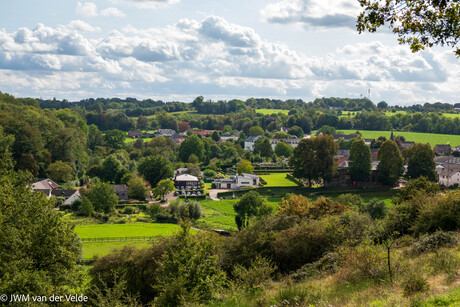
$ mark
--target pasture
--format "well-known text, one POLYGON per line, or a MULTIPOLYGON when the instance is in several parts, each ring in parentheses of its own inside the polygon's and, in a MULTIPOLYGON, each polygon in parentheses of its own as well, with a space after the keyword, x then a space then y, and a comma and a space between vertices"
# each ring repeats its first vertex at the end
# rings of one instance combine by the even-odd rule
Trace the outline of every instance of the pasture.
MULTIPOLYGON (((445 144, 450 143, 452 147, 460 145, 460 135, 436 134, 428 133, 406 132, 398 131, 394 131, 394 136, 403 136, 408 141, 412 141, 418 143, 429 143, 433 147, 437 144, 445 144)), ((360 130, 360 131, 364 138, 371 138, 376 139, 380 136, 383 136, 389 139, 392 131, 372 131, 360 130)), ((340 130, 345 134, 350 134, 356 132, 356 130, 340 130)))
POLYGON ((130 224, 103 224, 81 225, 75 226, 75 232, 82 238, 106 238, 121 237, 144 236, 169 236, 179 231, 180 227, 174 224, 146 223, 134 223, 130 224))
POLYGON ((260 177, 268 183, 264 186, 267 187, 294 187, 298 186, 295 182, 291 180, 286 177, 287 173, 270 173, 272 174, 264 175, 260 175, 260 177))
POLYGON ((126 242, 120 242, 98 243, 83 243, 83 259, 88 260, 104 256, 109 254, 115 249, 119 249, 125 246, 146 247, 151 243, 148 241, 130 241, 126 242))
POLYGON ((264 115, 278 114, 279 113, 283 114, 288 115, 288 114, 290 110, 276 109, 256 109, 256 113, 258 113, 264 115))

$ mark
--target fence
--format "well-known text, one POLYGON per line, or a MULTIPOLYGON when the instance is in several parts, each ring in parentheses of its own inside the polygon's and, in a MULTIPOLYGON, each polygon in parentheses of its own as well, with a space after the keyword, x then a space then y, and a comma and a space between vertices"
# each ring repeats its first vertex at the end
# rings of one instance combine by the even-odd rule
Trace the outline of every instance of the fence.
POLYGON ((89 238, 81 238, 81 242, 84 243, 97 243, 114 242, 135 241, 150 241, 154 239, 156 237, 152 236, 127 236, 125 237, 109 237, 89 238))

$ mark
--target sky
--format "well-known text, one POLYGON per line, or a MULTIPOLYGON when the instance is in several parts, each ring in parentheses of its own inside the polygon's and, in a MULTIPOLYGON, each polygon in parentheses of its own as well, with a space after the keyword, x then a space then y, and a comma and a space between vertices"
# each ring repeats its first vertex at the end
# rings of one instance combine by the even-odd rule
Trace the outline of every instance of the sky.
POLYGON ((98 1, 48 0, 0 1, 0 91, 21 97, 48 98, 75 100, 100 97, 108 98, 115 97, 189 102, 198 96, 214 100, 260 98, 312 100, 323 97, 342 97, 353 98, 368 97, 376 103, 383 100, 392 105, 405 105, 429 102, 459 103, 460 89, 460 61, 449 47, 437 47, 413 54, 407 45, 398 45, 397 37, 387 29, 372 33, 357 34, 355 23, 360 10, 358 0, 217 0, 102 0, 98 1))

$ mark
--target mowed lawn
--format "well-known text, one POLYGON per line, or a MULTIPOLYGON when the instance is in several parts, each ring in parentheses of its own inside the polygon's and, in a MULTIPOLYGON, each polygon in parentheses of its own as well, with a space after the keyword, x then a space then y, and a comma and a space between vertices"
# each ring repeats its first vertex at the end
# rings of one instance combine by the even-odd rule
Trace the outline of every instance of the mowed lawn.
POLYGON ((82 238, 106 238, 121 237, 144 236, 169 236, 179 231, 180 227, 181 226, 174 224, 146 223, 135 223, 131 224, 106 224, 84 225, 75 226, 75 232, 82 238))
MULTIPOLYGON (((394 136, 403 136, 407 141, 411 141, 424 144, 429 143, 433 147, 437 144, 446 144, 449 142, 452 147, 460 145, 460 135, 435 134, 429 133, 404 132, 398 131, 394 131, 394 136)), ((371 138, 376 139, 380 136, 383 136, 389 139, 391 135, 391 131, 371 131, 359 130, 364 138, 371 138)), ((356 132, 356 130, 339 130, 346 134, 350 134, 356 132)))
POLYGON ((116 249, 120 249, 125 246, 135 246, 136 248, 149 246, 150 242, 148 241, 130 241, 126 242, 120 242, 98 243, 83 243, 83 258, 88 260, 104 256, 109 254, 116 249))
POLYGON ((266 187, 294 187, 298 185, 295 182, 291 180, 286 177, 287 173, 270 173, 272 174, 264 175, 259 175, 262 179, 266 181, 268 183, 264 186, 266 187))
POLYGON ((289 115, 288 114, 290 110, 276 109, 256 109, 256 113, 258 113, 264 115, 268 115, 280 113, 287 115, 289 115))

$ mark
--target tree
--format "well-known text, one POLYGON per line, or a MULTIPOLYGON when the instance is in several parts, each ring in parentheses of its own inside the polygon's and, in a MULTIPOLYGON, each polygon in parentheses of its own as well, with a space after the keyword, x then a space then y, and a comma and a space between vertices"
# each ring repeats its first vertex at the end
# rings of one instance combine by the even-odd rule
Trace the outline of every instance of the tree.
POLYGON ((73 177, 73 170, 71 166, 68 163, 60 161, 56 161, 55 163, 51 163, 48 167, 46 171, 47 176, 53 180, 57 181, 58 182, 66 182, 70 181, 73 177))
POLYGON ((78 211, 87 216, 91 216, 94 210, 94 208, 91 202, 87 197, 83 197, 81 200, 80 205, 78 209, 78 211))
POLYGON ((133 175, 129 180, 127 184, 128 192, 129 197, 135 199, 136 199, 144 202, 147 191, 147 187, 146 186, 147 184, 143 178, 139 176, 133 175))
POLYGON ((403 159, 397 145, 393 140, 387 140, 383 142, 378 151, 378 157, 379 163, 377 168, 379 179, 384 185, 394 186, 398 180, 403 174, 404 170, 403 159))
POLYGON ((212 140, 215 140, 213 141, 218 142, 220 140, 220 136, 218 132, 216 131, 214 131, 211 136, 212 140))
POLYGON ((142 115, 141 114, 138 118, 137 123, 137 129, 142 130, 143 130, 147 129, 149 125, 148 118, 146 116, 142 115))
POLYGON ((288 130, 288 134, 291 135, 297 136, 299 138, 303 138, 304 134, 304 132, 301 127, 295 125, 288 130))
POLYGON ((90 201, 93 205, 95 211, 108 213, 113 211, 118 202, 118 198, 114 191, 114 190, 110 184, 102 182, 98 182, 93 184, 90 189, 87 196, 90 201))
POLYGON ((201 170, 199 166, 197 164, 193 163, 189 163, 187 166, 187 174, 194 175, 192 176, 200 177, 201 175, 201 170))
POLYGON ((335 161, 335 157, 337 153, 338 148, 338 144, 336 143, 331 135, 321 135, 314 138, 315 149, 316 151, 316 166, 318 171, 318 175, 323 181, 327 181, 331 179, 335 175, 337 171, 337 164, 335 161))
POLYGON ((293 152, 293 151, 292 147, 284 142, 280 141, 276 144, 275 149, 275 154, 278 156, 282 156, 287 158, 291 156, 293 152))
POLYGON ((105 132, 104 137, 104 141, 106 145, 107 146, 115 149, 119 149, 123 148, 124 144, 124 141, 126 136, 124 132, 116 129, 114 130, 109 130, 105 132))
MULTIPOLYGON (((458 25, 460 17, 460 11, 458 5, 458 0, 434 0, 430 1, 420 0, 409 1, 397 0, 377 1, 379 0, 359 0, 360 3, 364 10, 358 17, 357 25, 357 29, 359 33, 366 31, 375 32, 378 28, 387 24, 392 31, 399 36, 398 40, 400 44, 409 44, 412 51, 416 52, 423 49, 437 45, 447 45, 453 47, 457 46, 460 39, 458 32, 458 25)), ((456 47, 455 55, 460 56, 460 48, 456 47)))
POLYGON ((202 161, 204 157, 205 150, 203 141, 196 135, 194 134, 185 139, 181 144, 179 150, 179 157, 182 162, 188 162, 190 155, 194 154, 198 157, 199 161, 202 161))
POLYGON ((268 158, 273 156, 273 150, 271 142, 267 137, 260 137, 256 142, 254 148, 254 153, 259 153, 261 157, 265 157, 268 158))
POLYGON ((251 162, 248 160, 243 159, 238 165, 236 169, 236 172, 239 174, 245 173, 252 174, 254 169, 251 162))
POLYGON ((253 126, 249 128, 249 136, 255 136, 264 135, 264 131, 262 127, 258 126, 253 126))
POLYGON ((260 216, 269 215, 272 211, 272 207, 269 206, 260 195, 260 194, 255 191, 250 191, 242 197, 240 201, 234 204, 234 209, 237 214, 235 218, 236 223, 239 229, 249 226, 250 219, 256 216, 260 216))
POLYGON ((159 181, 157 185, 153 190, 154 195, 159 196, 161 196, 163 200, 165 199, 165 195, 175 190, 174 181, 168 179, 164 179, 160 181, 159 181))
POLYGON ((279 207, 278 214, 297 216, 300 220, 301 219, 309 214, 309 208, 310 204, 308 198, 301 195, 296 195, 294 194, 282 199, 281 205, 279 207))
POLYGON ((163 179, 171 178, 174 174, 173 169, 171 163, 168 159, 163 156, 149 156, 142 159, 138 166, 138 172, 149 182, 152 187, 157 185, 157 183, 163 179))
POLYGON ((304 139, 299 142, 297 147, 293 150, 293 154, 289 161, 290 166, 294 169, 293 174, 296 178, 307 178, 310 187, 312 185, 312 181, 318 178, 315 149, 315 143, 313 139, 304 139))
POLYGON ((363 139, 355 139, 352 144, 350 151, 349 164, 349 171, 351 179, 355 181, 364 181, 368 179, 372 169, 371 164, 372 160, 370 148, 366 145, 363 139))
POLYGON ((88 139, 87 143, 89 148, 92 150, 93 150, 97 147, 95 146, 102 146, 104 141, 104 138, 102 133, 98 128, 96 125, 93 124, 88 126, 88 139))
MULTIPOLYGON (((63 293, 69 289, 77 289, 77 264, 81 256, 81 243, 72 226, 61 218, 59 214, 54 210, 54 201, 49 199, 41 192, 33 192, 30 187, 30 174, 21 172, 14 172, 10 154, 2 151, 0 159, 0 261, 0 293, 17 293, 49 296, 56 293, 63 293)), ((0 150, 2 146, 2 133, 0 129, 0 150)))
POLYGON ((323 135, 326 134, 335 134, 337 133, 335 128, 327 125, 322 126, 319 130, 318 128, 318 132, 322 133, 323 135))
POLYGON ((122 178, 127 172, 126 167, 128 163, 127 159, 123 155, 116 153, 118 154, 113 154, 109 156, 103 161, 102 166, 102 179, 109 182, 120 183, 122 178))
POLYGON ((377 105, 378 108, 384 110, 388 109, 388 104, 384 101, 380 101, 377 105))
POLYGON ((436 168, 434 160, 435 155, 433 151, 428 144, 416 143, 411 147, 404 150, 403 154, 408 166, 407 173, 408 178, 414 179, 422 176, 427 177, 429 180, 434 181, 436 180, 436 168))

